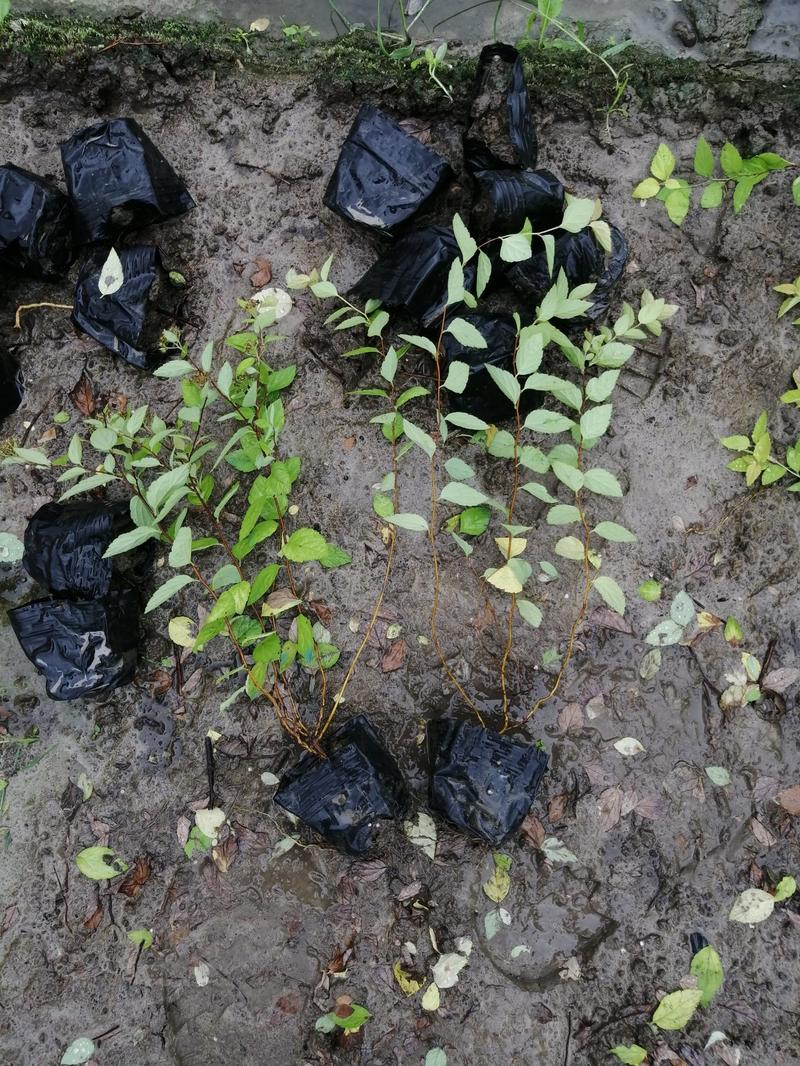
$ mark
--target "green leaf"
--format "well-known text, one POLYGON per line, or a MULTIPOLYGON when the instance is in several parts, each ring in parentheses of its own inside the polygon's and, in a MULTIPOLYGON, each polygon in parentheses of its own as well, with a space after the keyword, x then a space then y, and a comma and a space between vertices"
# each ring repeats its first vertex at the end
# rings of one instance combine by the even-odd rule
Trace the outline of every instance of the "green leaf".
POLYGON ((726 449, 737 451, 744 451, 750 449, 750 440, 747 436, 741 435, 736 435, 727 437, 721 439, 720 442, 726 449))
POLYGON ((500 257, 504 262, 513 263, 525 261, 531 258, 532 253, 531 244, 531 233, 519 233, 512 235, 503 237, 500 244, 500 257))
POLYGON ((461 482, 449 482, 441 491, 439 499, 444 502, 449 502, 461 506, 474 506, 485 503, 488 499, 485 493, 461 482))
POLYGON ((118 437, 117 432, 106 427, 99 427, 92 432, 90 439, 90 444, 96 451, 103 452, 108 452, 116 445, 118 437))
POLYGON ((424 1066, 447 1066, 448 1062, 447 1056, 444 1050, 440 1048, 433 1048, 427 1052, 424 1064, 424 1066))
POLYGON ((191 562, 192 548, 192 535, 190 527, 183 525, 176 535, 170 551, 168 561, 170 566, 177 568, 187 565, 191 562))
POLYGON ((293 532, 280 550, 280 554, 289 561, 299 563, 321 559, 327 547, 327 543, 324 537, 316 530, 306 527, 301 527, 293 532))
POLYGON ((454 457, 446 461, 445 468, 449 476, 455 480, 461 481, 470 479, 475 476, 475 472, 471 466, 458 457, 454 457))
MULTIPOLYGON (((70 1043, 66 1049, 60 1061, 61 1066, 80 1066, 91 1059, 96 1049, 95 1043, 89 1037, 80 1037, 70 1043)), ((0 5, 0 22, 2 22, 3 12, 0 5)))
POLYGON ((324 552, 319 561, 323 568, 330 569, 349 564, 352 560, 351 555, 336 545, 328 543, 324 552))
POLYGON ((335 1025, 346 1030, 351 1030, 359 1028, 371 1017, 370 1013, 363 1006, 353 1003, 351 1006, 351 1013, 345 1017, 341 1017, 333 1013, 333 1018, 335 1025))
POLYGON ((723 982, 723 970, 721 960, 715 949, 709 945, 699 951, 693 956, 690 967, 690 973, 697 978, 698 987, 703 994, 699 1005, 705 1008, 709 1006, 723 982))
POLYGON ((791 187, 792 195, 795 205, 800 206, 800 176, 794 179, 791 187))
POLYGON ((722 202, 724 195, 724 182, 720 181, 715 181, 704 188, 700 201, 700 206, 707 209, 718 207, 722 202))
POLYGON ((60 496, 60 501, 64 501, 81 493, 89 491, 107 484, 112 481, 116 480, 115 475, 104 473, 102 474, 95 474, 75 484, 67 491, 60 496))
POLYGON ((437 354, 436 345, 428 338, 423 336, 415 335, 399 334, 399 338, 412 345, 420 348, 435 358, 437 354))
POLYGON ((461 259, 465 265, 478 249, 478 247, 458 213, 456 213, 453 218, 452 224, 455 237, 461 254, 461 259))
POLYGON ((663 1030, 672 1031, 682 1029, 692 1017, 701 1001, 704 993, 699 989, 686 989, 667 994, 660 1002, 652 1018, 652 1023, 663 1030))
POLYGON ((559 413, 545 409, 539 409, 529 413, 525 420, 524 427, 534 432, 549 434, 560 433, 570 429, 575 425, 574 421, 559 413))
POLYGON ((545 250, 548 275, 551 279, 553 274, 555 253, 555 238, 553 234, 542 234, 541 237, 545 250))
POLYGON ((736 147, 727 141, 723 146, 720 156, 720 161, 723 172, 727 178, 736 178, 741 174, 743 167, 743 161, 741 156, 736 147))
POLYGON ((796 879, 791 876, 784 876, 777 884, 775 889, 773 898, 776 903, 784 901, 794 895, 797 889, 796 879))
POLYGON ((652 198, 658 195, 661 187, 659 181, 653 177, 648 177, 637 184, 632 193, 633 197, 639 199, 644 200, 652 198))
POLYGON ((494 382, 500 390, 511 402, 515 406, 518 404, 521 392, 519 383, 514 375, 507 370, 487 362, 485 368, 494 382))
POLYGON ((586 389, 587 397, 594 403, 600 403, 608 398, 611 394, 616 385, 620 371, 618 370, 607 370, 600 374, 596 377, 589 380, 586 389))
POLYGON ((697 174, 703 177, 711 177, 714 169, 714 157, 711 148, 703 135, 699 135, 694 157, 694 169, 697 174))
POLYGON ((609 521, 605 521, 599 523, 593 530, 597 535, 611 542, 616 542, 633 543, 637 541, 636 535, 625 527, 616 523, 609 521))
POLYGON ((390 346, 387 351, 380 368, 380 375, 391 384, 394 380, 398 365, 398 358, 395 349, 390 346))
POLYGON ((639 1045, 636 1044, 632 1045, 618 1045, 613 1048, 609 1049, 609 1053, 615 1055, 620 1061, 628 1066, 641 1066, 647 1055, 647 1051, 639 1045))
POLYGON ((574 492, 578 492, 584 485, 584 476, 577 468, 567 463, 556 460, 552 462, 552 469, 558 479, 574 492))
POLYGON ((491 261, 484 251, 479 251, 478 258, 476 284, 476 294, 479 298, 483 294, 490 279, 492 270, 491 261))
POLYGON ((468 536, 478 536, 485 532, 488 527, 491 517, 491 510, 487 505, 470 506, 462 511, 458 517, 459 521, 459 532, 468 536))
POLYGON ((489 424, 475 416, 465 412, 452 412, 446 416, 446 421, 458 427, 475 431, 486 430, 489 424))
POLYGON ((576 233, 588 226, 592 220, 595 209, 595 199, 571 197, 567 196, 568 201, 560 225, 562 229, 572 233, 576 233))
POLYGON ((98 846, 92 846, 82 850, 76 855, 75 862, 80 872, 89 879, 96 880, 112 879, 127 869, 127 865, 117 858, 114 852, 110 847, 98 846), (106 860, 112 857, 116 865, 111 865, 106 860))
POLYGON ((620 615, 624 615, 625 609, 625 597, 620 587, 614 579, 605 575, 596 577, 593 583, 593 587, 611 609, 620 615))
POLYGON ((595 439, 603 435, 609 426, 613 410, 613 404, 604 404, 591 408, 582 415, 580 421, 580 428, 581 436, 585 439, 595 439))
POLYGON ((548 525, 561 525, 579 522, 581 517, 580 511, 577 507, 570 505, 557 504, 549 509, 546 520, 548 525))
POLYGON ((746 177, 736 182, 733 197, 733 205, 734 215, 739 213, 749 197, 758 179, 746 177))
POLYGON ((555 546, 555 551, 559 556, 570 559, 583 561, 584 557, 584 543, 574 536, 569 536, 560 539, 555 546))
POLYGON ((661 598, 662 588, 661 583, 653 579, 648 579, 640 584, 637 591, 640 598, 647 602, 656 602, 661 598))
POLYGON ((663 141, 659 146, 651 162, 650 167, 652 175, 660 181, 666 181, 671 177, 676 163, 675 157, 670 149, 663 141))
POLYGON ((186 376, 194 372, 194 368, 190 362, 183 360, 171 360, 161 365, 153 371, 153 376, 166 379, 178 378, 186 376))
POLYGON ((665 204, 668 216, 674 224, 680 226, 688 213, 691 203, 691 192, 689 189, 679 188, 670 191, 665 200, 665 204))
POLYGON ((183 574, 174 576, 168 580, 159 588, 152 595, 145 606, 144 613, 148 613, 154 610, 169 599, 188 584, 192 583, 194 579, 188 575, 183 574))
POLYGON ((541 625, 542 619, 542 613, 538 606, 526 599, 517 599, 516 605, 522 618, 532 627, 537 628, 541 625))
POLYGON ((428 524, 423 516, 413 513, 397 513, 386 517, 387 522, 400 528, 418 532, 428 532, 428 524))
POLYGON ((487 346, 487 342, 477 329, 463 318, 455 318, 447 326, 446 331, 455 337, 456 340, 465 347, 480 349, 485 349, 487 346))
POLYGON ((432 458, 436 449, 436 445, 432 438, 423 430, 405 418, 403 421, 403 429, 408 439, 421 448, 429 458, 432 458))
POLYGON ((602 468, 594 468, 585 472, 584 477, 584 487, 597 494, 619 499, 623 494, 622 489, 616 477, 608 471, 602 468))
POLYGON ((682 627, 687 625, 695 618, 695 607, 691 598, 683 589, 677 593, 672 602, 670 609, 670 617, 673 622, 682 627))
POLYGON ((147 928, 142 928, 130 931, 127 935, 130 941, 134 944, 140 946, 142 950, 147 950, 153 945, 153 935, 147 928))
POLYGON ((422 386, 412 386, 401 393, 398 397, 395 403, 395 408, 398 409, 412 400, 429 394, 429 390, 422 386))
POLYGON ((109 558, 129 551, 160 535, 158 530, 148 526, 136 528, 120 535, 113 539, 104 553, 103 558, 109 558))

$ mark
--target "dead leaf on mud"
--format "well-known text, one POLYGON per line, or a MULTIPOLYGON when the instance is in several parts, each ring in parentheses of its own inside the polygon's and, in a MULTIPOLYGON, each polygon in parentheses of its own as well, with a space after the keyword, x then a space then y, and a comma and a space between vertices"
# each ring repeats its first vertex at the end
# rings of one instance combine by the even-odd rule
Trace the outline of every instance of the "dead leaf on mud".
POLYGON ((620 786, 616 785, 604 790, 598 798, 597 806, 601 828, 606 832, 613 828, 619 821, 621 816, 624 793, 620 786))
POLYGON ((103 906, 98 904, 94 907, 90 907, 87 916, 84 920, 83 925, 86 930, 92 932, 96 931, 102 922, 103 914, 103 906))
POLYGON ((255 262, 258 269, 250 276, 250 282, 254 289, 259 289, 267 287, 272 279, 272 266, 271 261, 263 257, 256 257, 255 262))
POLYGON ((541 849, 542 844, 547 835, 545 828, 541 821, 534 814, 528 814, 521 824, 521 831, 529 843, 536 849, 541 849))
POLYGON ((775 801, 785 810, 790 814, 794 816, 800 816, 800 785, 794 785, 778 793, 775 797, 775 801))
POLYGON ((777 842, 777 838, 766 825, 757 818, 750 818, 749 827, 754 836, 759 843, 768 848, 773 846, 777 842))
POLYGON ((548 805, 548 819, 552 825, 556 825, 565 815, 569 801, 569 794, 565 792, 552 797, 548 805))
POLYGON ((8 929, 15 923, 17 912, 17 905, 12 903, 7 906, 4 911, 2 920, 0 923, 0 937, 8 931, 8 929))
POLYGON ((768 690, 774 693, 781 694, 783 693, 800 678, 800 669, 792 667, 783 667, 769 672, 764 678, 761 685, 762 689, 768 690))
POLYGON ((640 799, 636 805, 635 811, 639 816, 649 820, 655 820, 663 816, 665 809, 664 805, 660 797, 656 795, 649 795, 640 799))
POLYGON ((191 823, 188 818, 184 816, 180 816, 178 819, 176 829, 176 835, 178 843, 182 849, 187 842, 191 830, 191 823))
POLYGON ((86 370, 83 370, 79 379, 69 394, 71 400, 78 411, 84 416, 90 416, 94 414, 96 409, 96 404, 93 383, 86 370))
POLYGON ((610 629, 628 635, 632 635, 632 629, 627 620, 615 612, 606 607, 599 606, 593 610, 588 619, 588 624, 598 627, 610 629))
POLYGON ((356 882, 365 883, 373 882, 379 879, 387 871, 387 865, 381 860, 378 859, 370 861, 355 863, 351 866, 349 872, 351 876, 356 882))
POLYGON ((585 763, 583 767, 592 787, 606 786, 608 780, 608 776, 607 772, 599 760, 592 760, 585 763))
POLYGON ((560 712, 558 718, 558 725, 561 732, 567 734, 579 731, 584 725, 584 720, 583 711, 581 705, 573 702, 564 706, 560 712))
POLYGON ((607 710, 603 694, 599 693, 591 698, 586 704, 585 709, 588 720, 593 720, 603 714, 607 710))
POLYGON ((150 692, 152 696, 158 696, 163 695, 171 689, 173 680, 171 674, 162 668, 158 668, 148 675, 146 682, 150 688, 150 692))
POLYGON ((103 846, 108 846, 110 834, 110 825, 98 819, 89 811, 86 811, 87 817, 94 836, 98 843, 103 846))
POLYGON ((317 600, 308 600, 308 606, 322 624, 326 626, 331 622, 333 615, 331 608, 325 601, 317 600))
POLYGON ((472 625, 476 632, 480 633, 486 628, 494 625, 497 617, 496 613, 492 605, 486 600, 482 609, 473 619, 472 625))
POLYGON ((381 668, 384 673, 392 672, 401 668, 405 662, 407 650, 407 643, 403 640, 398 640, 391 644, 391 645, 382 658, 381 668))
POLYGON ((131 899, 135 899, 151 876, 152 869, 149 857, 145 856, 138 858, 119 885, 117 891, 131 899))
POLYGON ((353 435, 343 438, 343 448, 348 451, 354 449, 356 442, 356 437, 353 435))
POLYGON ((223 874, 227 872, 237 856, 238 852, 238 842, 233 833, 229 833, 225 840, 214 846, 211 853, 214 862, 218 870, 223 874))

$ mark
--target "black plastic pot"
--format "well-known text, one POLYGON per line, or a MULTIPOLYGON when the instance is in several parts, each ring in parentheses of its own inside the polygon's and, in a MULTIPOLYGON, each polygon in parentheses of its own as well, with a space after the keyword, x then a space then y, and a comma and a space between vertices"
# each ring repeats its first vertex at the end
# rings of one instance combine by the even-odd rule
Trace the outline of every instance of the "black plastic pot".
POLYGON ((276 803, 295 815, 333 844, 353 854, 363 854, 375 843, 381 820, 401 818, 406 812, 408 803, 407 792, 398 766, 383 744, 366 716, 360 714, 331 733, 327 748, 327 758, 323 760, 305 752, 294 767, 284 774, 274 798, 276 803))
POLYGON ((498 424, 514 417, 514 406, 493 381, 486 367, 492 365, 511 371, 513 367, 513 357, 516 338, 516 326, 512 314, 488 315, 470 311, 459 316, 479 331, 487 343, 487 348, 475 348, 463 346, 450 332, 443 335, 442 348, 446 368, 453 361, 465 362, 469 367, 469 375, 465 389, 460 395, 444 390, 451 410, 467 412, 492 424, 498 424))
POLYGON ((472 723, 447 719, 436 719, 427 724, 427 740, 429 764, 429 803, 431 810, 440 814, 458 828, 496 846, 519 827, 531 807, 548 763, 547 755, 538 748, 472 723))
POLYGON ((114 119, 96 123, 75 135, 60 146, 67 187, 75 215, 76 238, 81 243, 112 240, 120 233, 184 214, 195 206, 193 199, 171 166, 134 119, 114 119))
POLYGON ((132 680, 137 662, 139 641, 139 604, 136 594, 127 590, 112 591, 104 601, 41 599, 9 611, 9 620, 25 654, 45 679, 47 694, 53 700, 70 700, 114 689, 132 680))
MULTIPOLYGON (((353 297, 364 302, 373 298, 380 299, 383 307, 390 309, 402 309, 427 328, 440 317, 447 302, 447 285, 450 266, 460 252, 451 228, 444 226, 430 226, 415 230, 397 239, 356 284, 350 292, 353 297)), ((476 271, 473 259, 464 271, 465 289, 474 290, 476 271)))
POLYGON ((101 272, 109 253, 109 247, 99 248, 83 263, 77 282, 72 320, 78 328, 133 366, 142 369, 150 369, 164 358, 159 346, 162 330, 173 323, 178 301, 177 292, 170 286, 157 249, 153 246, 137 245, 120 249, 118 253, 122 265, 124 281, 118 291, 102 296, 99 286, 101 272))
POLYGON ((82 598, 104 598, 110 591, 115 559, 104 559, 102 555, 116 536, 132 527, 129 508, 126 503, 111 504, 72 501, 64 503, 52 502, 44 505, 32 516, 25 531, 23 564, 29 575, 55 595, 67 595, 82 598))
MULTIPOLYGON (((612 291, 624 273, 628 252, 628 246, 623 234, 617 227, 611 225, 612 251, 608 254, 600 247, 592 233, 586 229, 576 233, 564 233, 556 239, 552 278, 548 271, 546 254, 541 242, 530 259, 509 265, 506 272, 507 278, 516 289, 534 301, 540 301, 563 269, 571 287, 591 282, 596 282, 596 288, 589 298, 594 302, 585 316, 586 320, 595 321, 608 311, 612 291)), ((573 325, 582 320, 571 319, 573 325)))
POLYGON ((565 191, 560 181, 548 170, 506 170, 479 170, 474 175, 478 188, 478 198, 472 214, 474 229, 478 232, 494 236, 515 232, 521 229, 526 219, 530 220, 533 230, 538 232, 558 226, 563 218, 565 191))
POLYGON ((489 169, 522 168, 533 169, 537 166, 538 150, 537 136, 526 85, 521 57, 515 48, 506 44, 496 43, 484 47, 480 54, 470 111, 470 121, 465 137, 465 161, 472 171, 489 169))
POLYGON ((453 174, 447 161, 405 130, 388 115, 371 105, 365 103, 360 109, 346 139, 324 195, 324 204, 345 219, 374 229, 390 232, 408 221, 453 174))
POLYGON ((68 198, 57 187, 45 179, 12 164, 0 167, 0 267, 10 271, 37 276, 59 276, 67 270, 73 259, 72 217, 68 198))

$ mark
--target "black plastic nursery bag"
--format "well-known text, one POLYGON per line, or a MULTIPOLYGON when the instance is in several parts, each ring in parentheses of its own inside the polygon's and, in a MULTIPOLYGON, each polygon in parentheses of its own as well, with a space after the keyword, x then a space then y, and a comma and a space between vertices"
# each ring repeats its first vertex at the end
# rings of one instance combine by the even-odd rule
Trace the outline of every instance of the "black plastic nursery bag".
POLYGON ((515 740, 476 724, 448 719, 436 719, 427 724, 427 739, 429 763, 429 806, 457 827, 496 846, 519 827, 531 807, 548 762, 546 754, 535 746, 515 740))
POLYGON ((0 419, 12 414, 19 406, 22 401, 24 393, 21 370, 15 358, 6 349, 0 349, 0 419))
POLYGON ((362 854, 372 846, 378 834, 380 820, 401 818, 405 813, 408 801, 405 786, 397 765, 365 715, 358 715, 330 734, 327 759, 321 759, 305 752, 294 767, 284 774, 274 798, 277 804, 294 814, 332 843, 353 854, 362 854))
POLYGON ((0 167, 0 268, 37 276, 54 276, 62 274, 67 270, 73 258, 72 218, 68 199, 55 185, 28 171, 11 164, 0 167))
POLYGON ((182 215, 195 206, 193 199, 171 166, 134 119, 114 119, 99 122, 76 134, 60 146, 68 191, 76 217, 76 236, 80 243, 111 240, 120 232, 182 215))
MULTIPOLYGON (((453 260, 459 256, 459 249, 451 228, 444 226, 431 226, 415 230, 397 239, 392 245, 367 271, 352 289, 350 295, 364 302, 372 298, 380 299, 383 307, 390 309, 402 308, 426 328, 441 316, 447 302, 448 275, 453 260)), ((474 289, 476 269, 473 259, 464 270, 464 285, 470 292, 474 289)))
POLYGON ((552 278, 548 272, 546 255, 543 245, 534 238, 534 253, 530 259, 511 264, 507 267, 507 278, 516 289, 533 300, 539 301, 552 286, 560 271, 564 270, 570 287, 596 281, 596 287, 590 298, 594 304, 584 317, 593 322, 607 313, 612 292, 624 272, 628 253, 628 246, 623 234, 617 227, 611 226, 612 251, 608 254, 600 247, 591 231, 582 230, 577 233, 564 233, 556 239, 552 278))
POLYGON ((477 232, 497 235, 513 233, 521 229, 526 219, 530 220, 533 230, 537 232, 558 227, 564 214, 565 190, 558 178, 548 170, 477 170, 474 176, 478 187, 478 196, 472 215, 474 227, 477 232))
POLYGON ((89 598, 102 598, 108 594, 113 576, 114 558, 104 559, 103 554, 113 539, 132 526, 128 505, 124 503, 112 504, 70 501, 63 503, 53 502, 43 505, 31 518, 25 531, 23 564, 29 575, 55 595, 70 595, 89 598))
POLYGON ((9 620, 25 654, 45 678, 47 693, 53 700, 69 700, 110 690, 125 684, 133 678, 138 655, 139 635, 139 607, 137 595, 129 590, 111 591, 104 601, 41 599, 9 611, 9 620))
POLYGON ((459 395, 445 390, 451 410, 466 412, 494 425, 514 417, 514 405, 501 391, 486 369, 489 364, 511 371, 513 367, 513 358, 516 339, 516 326, 512 314, 483 314, 476 312, 468 312, 458 316, 476 329, 487 343, 487 348, 474 348, 463 345, 450 333, 444 332, 442 343, 444 362, 443 375, 451 361, 465 362, 470 368, 466 387, 459 395))
POLYGON ((450 165, 433 150, 424 145, 385 113, 366 103, 360 109, 348 135, 324 195, 324 204, 347 220, 389 232, 409 220, 452 175, 450 165))
POLYGON ((76 286, 72 320, 77 327, 136 368, 147 369, 163 357, 158 347, 162 330, 173 322, 175 296, 170 290, 156 247, 139 245, 118 249, 123 277, 122 285, 114 292, 104 296, 100 289, 100 280, 110 250, 107 246, 96 250, 82 266, 76 286), (170 298, 174 305, 168 307, 170 298))
POLYGON ((517 168, 533 169, 537 166, 538 150, 537 136, 525 80, 522 59, 514 47, 506 44, 496 43, 484 47, 480 55, 470 112, 470 121, 465 137, 465 159, 470 170, 517 168))

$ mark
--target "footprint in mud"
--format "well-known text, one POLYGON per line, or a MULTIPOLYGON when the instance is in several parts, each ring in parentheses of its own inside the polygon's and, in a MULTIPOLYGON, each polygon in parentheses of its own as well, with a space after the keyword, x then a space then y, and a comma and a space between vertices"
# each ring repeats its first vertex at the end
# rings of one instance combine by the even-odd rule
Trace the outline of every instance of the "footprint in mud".
POLYGON ((175 737, 175 721, 169 708, 152 700, 145 700, 142 705, 144 711, 134 719, 136 756, 138 762, 144 766, 159 767, 170 765, 175 757, 179 756, 181 751, 180 740, 175 737))
POLYGON ((568 968, 569 960, 576 958, 581 966, 589 962, 599 946, 617 930, 618 922, 591 909, 587 902, 577 898, 566 904, 555 895, 548 895, 523 911, 515 911, 511 923, 506 925, 501 917, 481 930, 482 947, 487 958, 498 971, 519 986, 529 991, 543 991, 559 983, 562 969, 568 968), (485 934, 490 931, 494 932, 490 939, 485 934))

